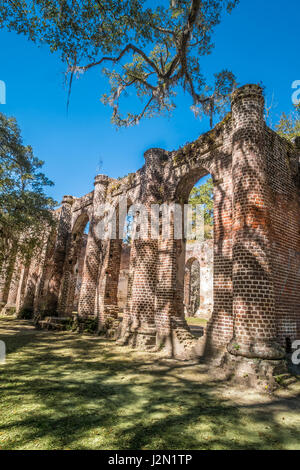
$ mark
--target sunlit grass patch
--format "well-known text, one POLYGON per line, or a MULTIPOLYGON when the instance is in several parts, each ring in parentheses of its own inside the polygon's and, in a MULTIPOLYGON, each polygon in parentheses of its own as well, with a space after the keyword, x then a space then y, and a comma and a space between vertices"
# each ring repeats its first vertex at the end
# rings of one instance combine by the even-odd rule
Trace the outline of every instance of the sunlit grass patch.
POLYGON ((192 317, 186 317, 186 320, 189 325, 206 326, 207 322, 207 320, 202 318, 192 317))
POLYGON ((0 449, 9 449, 300 449, 300 404, 298 398, 284 398, 279 401, 266 395, 252 393, 251 398, 246 391, 231 388, 229 384, 208 374, 204 365, 159 359, 158 355, 133 351, 126 347, 119 347, 112 341, 90 336, 82 336, 71 333, 37 331, 28 324, 25 330, 23 322, 2 320, 0 322, 0 338, 7 343, 7 360, 5 365, 0 365, 0 449))

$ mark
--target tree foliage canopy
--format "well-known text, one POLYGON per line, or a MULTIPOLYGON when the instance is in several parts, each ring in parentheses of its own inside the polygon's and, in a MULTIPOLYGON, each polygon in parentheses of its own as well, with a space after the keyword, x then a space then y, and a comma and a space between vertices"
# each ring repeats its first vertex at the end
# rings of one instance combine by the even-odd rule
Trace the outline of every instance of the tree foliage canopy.
POLYGON ((212 238, 213 216, 213 181, 210 176, 205 183, 198 185, 194 186, 190 194, 189 204, 196 205, 204 205, 204 214, 205 236, 207 238, 212 238))
POLYGON ((11 249, 18 247, 19 253, 30 258, 34 249, 39 245, 46 230, 54 224, 54 219, 52 213, 49 209, 54 208, 55 202, 44 194, 44 188, 53 184, 39 171, 44 163, 35 157, 30 146, 24 146, 19 128, 14 118, 8 118, 0 112, 0 265, 11 249))
POLYGON ((282 113, 279 123, 276 126, 276 130, 281 137, 284 137, 291 141, 293 141, 296 137, 300 137, 300 105, 295 105, 294 110, 290 114, 282 113))
POLYGON ((38 44, 49 44, 51 52, 58 51, 66 64, 70 77, 70 88, 74 76, 85 72, 93 67, 104 65, 104 73, 110 81, 111 87, 110 94, 102 95, 103 102, 113 107, 112 121, 118 126, 137 124, 141 118, 171 113, 175 106, 174 98, 180 86, 190 94, 193 102, 192 109, 196 115, 203 114, 210 116, 211 120, 214 113, 222 112, 227 104, 227 97, 235 85, 234 75, 226 69, 215 74, 213 86, 208 86, 200 64, 200 58, 211 53, 213 46, 211 38, 214 28, 220 23, 223 10, 230 12, 240 0, 69 0, 11 0, 0 2, 0 25, 23 34, 38 44), (140 109, 129 112, 124 117, 120 110, 120 99, 132 90, 142 103, 140 109))

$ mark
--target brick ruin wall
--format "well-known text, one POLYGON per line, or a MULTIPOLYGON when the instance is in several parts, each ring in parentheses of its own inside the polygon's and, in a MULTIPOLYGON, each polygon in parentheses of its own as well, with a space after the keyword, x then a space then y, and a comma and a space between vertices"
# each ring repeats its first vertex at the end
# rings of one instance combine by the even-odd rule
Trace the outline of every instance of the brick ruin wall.
POLYGON ((205 339, 207 351, 225 348, 233 355, 251 358, 278 359, 284 355, 282 348, 287 338, 300 340, 300 256, 299 141, 292 144, 281 138, 265 125, 263 116, 264 102, 261 88, 256 85, 247 85, 233 92, 230 114, 211 131, 177 151, 169 152, 162 149, 150 149, 145 154, 145 165, 135 173, 118 180, 102 175, 96 175, 93 192, 80 198, 65 196, 57 213, 57 229, 47 237, 42 253, 27 266, 23 266, 16 252, 2 268, 0 282, 0 300, 3 312, 28 308, 41 317, 48 315, 70 316, 76 307, 82 317, 92 316, 98 318, 100 331, 110 324, 118 325, 118 313, 122 309, 122 321, 116 329, 119 343, 144 348, 176 350, 176 343, 179 332, 184 330, 188 339, 188 328, 184 320, 185 276, 187 258, 185 241, 167 238, 133 240, 129 254, 122 256, 122 239, 104 241, 97 239, 96 228, 105 215, 98 210, 101 204, 109 203, 117 207, 122 197, 132 204, 142 204, 150 210, 151 204, 176 203, 187 203, 191 189, 200 178, 208 174, 212 176, 214 187, 214 238, 211 245, 213 256, 213 269, 206 266, 207 286, 206 299, 213 294, 213 299, 209 301, 212 310, 205 339), (84 228, 89 221, 89 230, 84 250, 82 243, 84 228), (209 285, 209 269, 213 270, 213 289, 209 285))
MULTIPOLYGON (((189 317, 189 306, 192 300, 190 297, 190 277, 191 261, 199 263, 199 274, 195 282, 199 284, 198 294, 199 310, 191 315, 209 320, 212 314, 213 302, 213 240, 207 240, 202 242, 187 243, 186 247, 185 266, 185 278, 184 285, 185 293, 184 297, 185 315, 189 317)), ((129 275, 130 259, 130 245, 123 243, 122 248, 118 286, 118 305, 120 312, 123 312, 127 301, 129 275)), ((81 254, 83 258, 84 253, 81 254)))
POLYGON ((184 308, 186 317, 192 316, 207 320, 211 319, 213 308, 213 240, 208 239, 198 243, 197 241, 186 244, 185 268, 184 289, 184 308), (193 273, 193 266, 195 269, 194 280, 191 278, 193 273), (195 293, 192 292, 192 285, 193 280, 195 293))

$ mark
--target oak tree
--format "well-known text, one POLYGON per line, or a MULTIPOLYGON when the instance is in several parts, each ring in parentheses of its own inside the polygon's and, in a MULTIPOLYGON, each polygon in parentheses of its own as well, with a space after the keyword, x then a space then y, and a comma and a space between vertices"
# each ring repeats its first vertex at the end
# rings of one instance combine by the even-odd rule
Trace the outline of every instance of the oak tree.
POLYGON ((212 126, 213 114, 223 112, 228 103, 228 96, 235 85, 235 77, 230 70, 222 70, 214 75, 214 84, 208 84, 200 59, 210 54, 213 48, 212 35, 214 29, 220 22, 224 11, 231 12, 240 0, 75 0, 10 0, 0 2, 0 25, 9 29, 25 35, 37 44, 48 44, 52 52, 57 51, 66 65, 69 76, 69 90, 71 87, 73 78, 93 68, 103 66, 103 71, 110 81, 110 93, 102 96, 103 102, 113 107, 112 121, 118 126, 126 126, 137 124, 142 118, 171 113, 175 106, 175 95, 182 88, 192 96, 192 109, 195 115, 209 115, 212 126), (142 104, 123 115, 120 108, 120 100, 130 93, 141 100, 142 104))
POLYGON ((52 210, 56 203, 45 194, 45 187, 53 185, 41 171, 43 163, 34 156, 32 148, 24 145, 19 128, 15 119, 7 117, 0 112, 0 267, 5 259, 10 255, 11 251, 18 249, 18 254, 26 260, 31 257, 35 249, 41 245, 45 232, 53 227, 55 222, 52 210))
POLYGON ((288 114, 282 113, 279 123, 275 127, 276 130, 281 137, 284 137, 293 142, 296 137, 300 137, 300 105, 295 105, 293 111, 288 114))

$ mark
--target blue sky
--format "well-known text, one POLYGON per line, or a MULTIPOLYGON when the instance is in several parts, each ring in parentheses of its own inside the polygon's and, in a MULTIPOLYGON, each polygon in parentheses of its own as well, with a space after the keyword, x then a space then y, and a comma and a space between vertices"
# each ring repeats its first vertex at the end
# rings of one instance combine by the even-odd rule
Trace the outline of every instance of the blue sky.
MULTIPOLYGON (((73 84, 69 113, 66 109, 66 90, 63 85, 65 68, 57 55, 50 54, 47 47, 39 48, 17 34, 0 31, 0 79, 5 81, 7 89, 7 105, 0 105, 0 112, 17 117, 25 143, 32 145, 36 155, 45 162, 44 172, 55 182, 54 188, 50 188, 49 193, 59 202, 64 194, 80 196, 92 190, 94 175, 100 172, 116 177, 135 171, 143 165, 143 152, 151 147, 162 147, 170 151, 195 139, 210 128, 207 120, 197 120, 189 109, 191 102, 188 95, 180 94, 176 100, 178 107, 171 118, 155 118, 141 122, 137 127, 117 130, 110 123, 111 109, 100 103, 100 96, 107 88, 106 78, 101 77, 101 69, 93 69, 73 84), (99 171, 99 161, 104 162, 99 171)), ((226 15, 214 34, 215 49, 211 55, 203 59, 203 71, 208 78, 227 67, 236 74, 239 84, 264 82, 269 101, 274 92, 274 106, 271 119, 276 123, 281 112, 291 110, 291 85, 294 80, 300 80, 299 41, 299 21, 300 7, 299 0, 282 1, 241 0, 239 5, 231 15, 226 15)))

